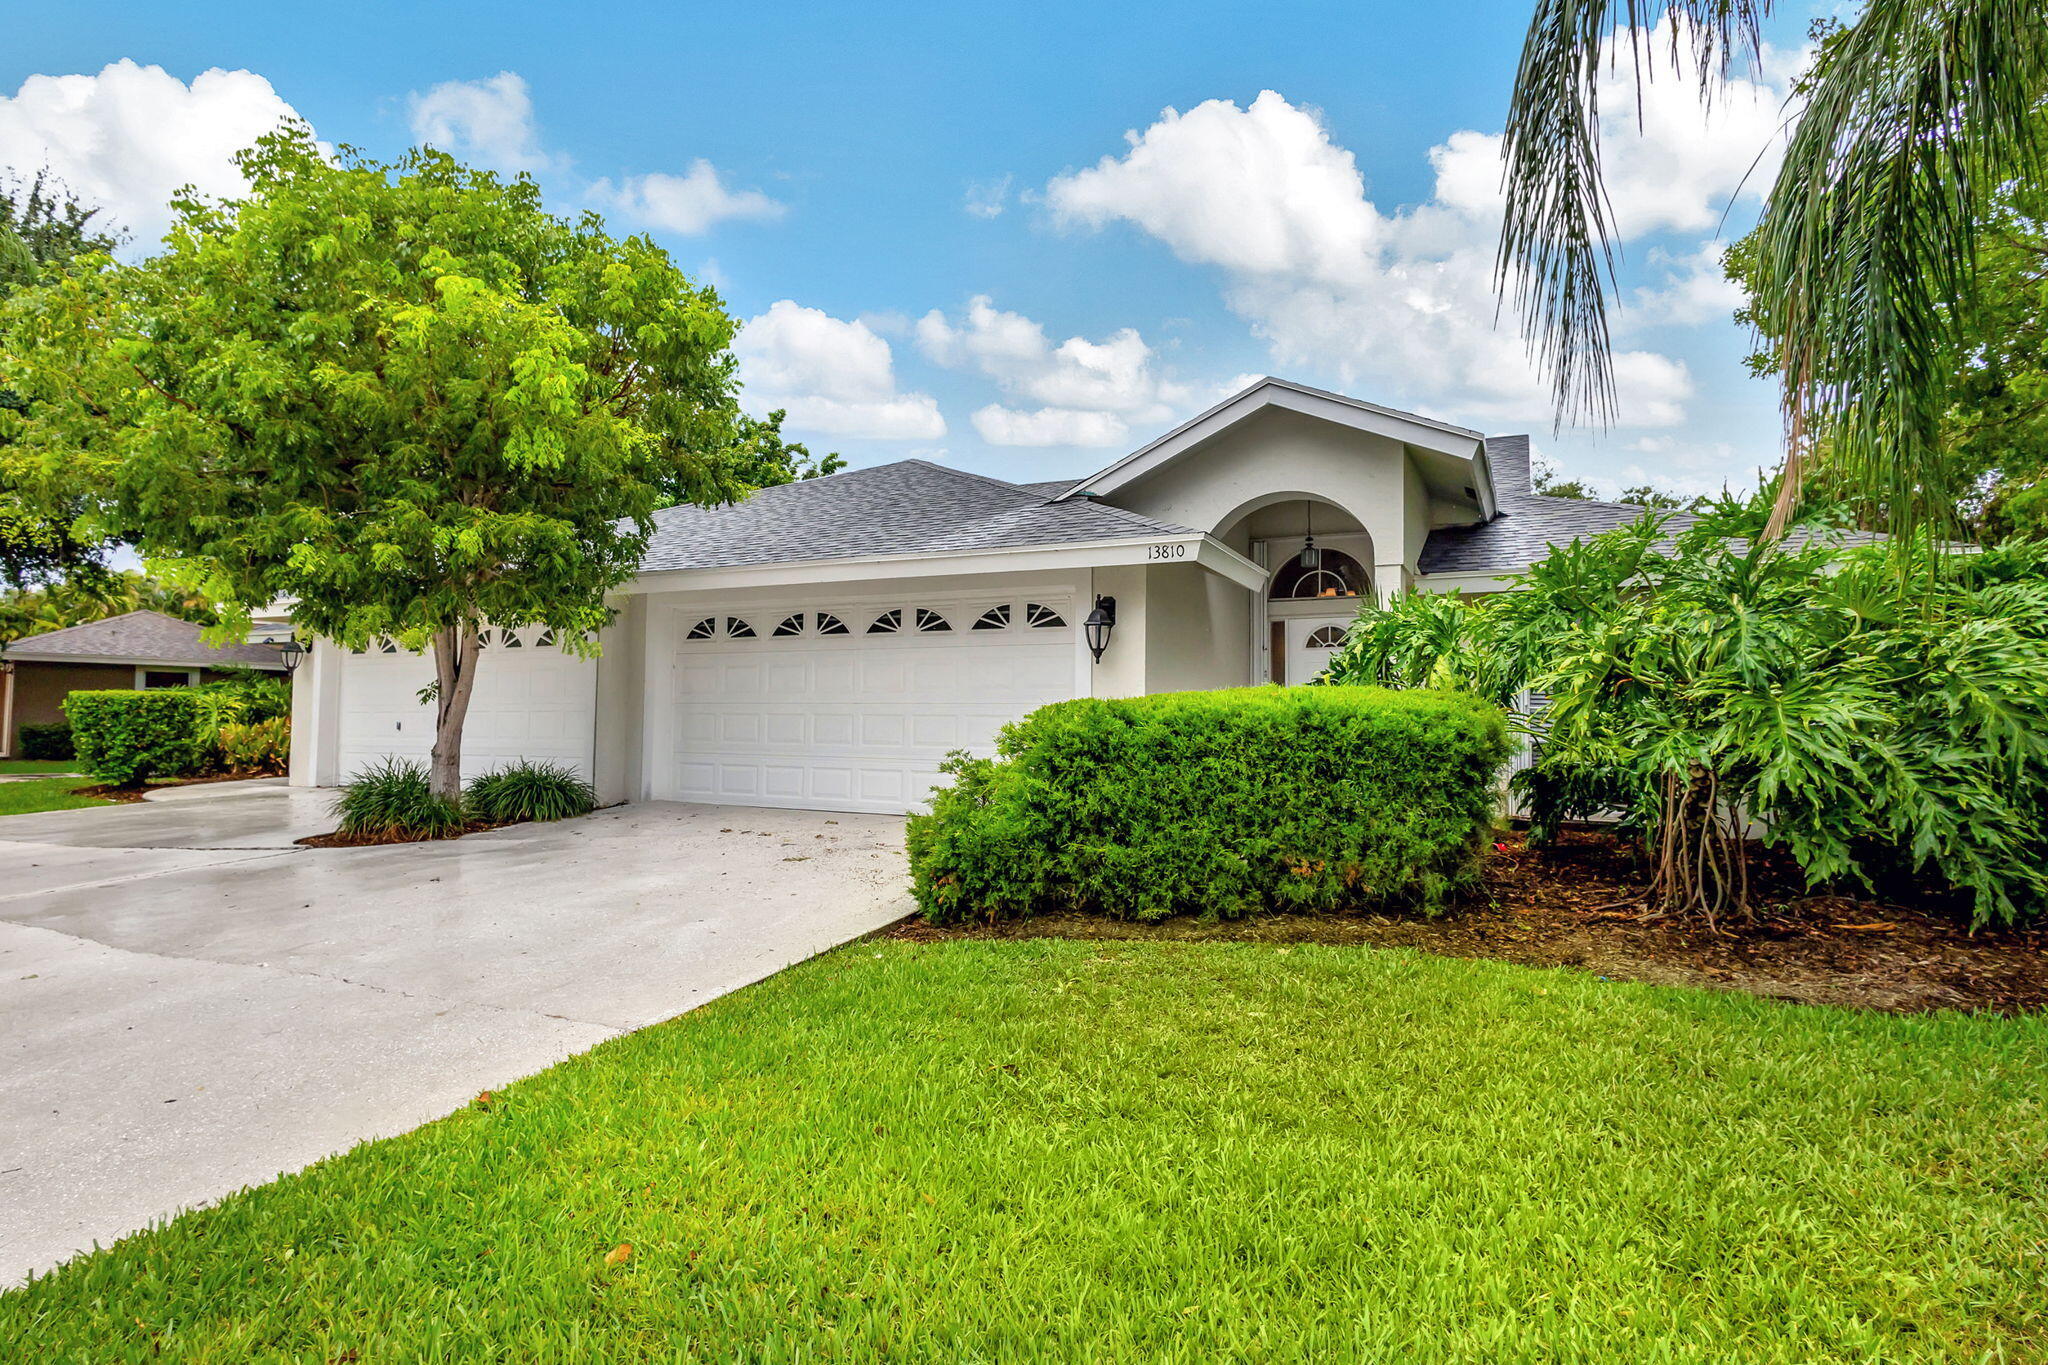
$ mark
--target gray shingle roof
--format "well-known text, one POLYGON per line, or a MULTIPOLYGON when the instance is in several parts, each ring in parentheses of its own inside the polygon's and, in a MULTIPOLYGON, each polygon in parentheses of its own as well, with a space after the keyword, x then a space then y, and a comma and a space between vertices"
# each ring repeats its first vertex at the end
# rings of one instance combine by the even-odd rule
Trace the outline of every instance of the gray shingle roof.
POLYGON ((236 666, 281 669, 277 648, 267 645, 247 644, 210 648, 201 641, 201 626, 156 611, 142 610, 20 639, 4 648, 5 659, 29 663, 40 659, 99 659, 205 667, 236 666))
POLYGON ((642 573, 890 555, 1037 547, 1152 536, 1193 534, 1188 529, 1086 499, 1051 502, 1047 490, 1062 491, 1071 483, 1020 486, 914 459, 763 489, 739 504, 718 507, 678 506, 654 514, 656 529, 640 565, 642 573))
MULTIPOLYGON (((1543 558, 1549 548, 1632 523, 1644 515, 1646 508, 1632 504, 1550 497, 1533 492, 1528 436, 1489 436, 1486 445, 1500 516, 1474 526, 1437 528, 1430 532, 1417 567, 1424 574, 1515 572, 1543 558)), ((1679 512, 1667 523, 1673 531, 1682 529, 1692 518, 1679 512)))

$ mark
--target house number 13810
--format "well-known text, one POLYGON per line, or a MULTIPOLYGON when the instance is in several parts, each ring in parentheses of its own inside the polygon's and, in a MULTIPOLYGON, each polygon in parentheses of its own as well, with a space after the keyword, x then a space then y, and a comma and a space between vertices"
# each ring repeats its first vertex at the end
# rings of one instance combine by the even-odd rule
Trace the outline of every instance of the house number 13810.
POLYGON ((1184 559, 1187 555, 1187 545, 1177 544, 1154 544, 1148 547, 1148 559, 1156 561, 1184 559))

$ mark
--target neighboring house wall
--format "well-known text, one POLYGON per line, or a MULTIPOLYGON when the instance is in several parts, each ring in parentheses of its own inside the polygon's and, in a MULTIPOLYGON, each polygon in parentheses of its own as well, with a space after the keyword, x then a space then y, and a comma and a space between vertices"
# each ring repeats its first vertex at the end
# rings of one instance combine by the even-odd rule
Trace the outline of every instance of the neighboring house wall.
POLYGON ((67 720, 60 706, 71 691, 133 688, 136 670, 132 665, 18 662, 14 666, 14 724, 16 745, 20 726, 63 723, 67 720))

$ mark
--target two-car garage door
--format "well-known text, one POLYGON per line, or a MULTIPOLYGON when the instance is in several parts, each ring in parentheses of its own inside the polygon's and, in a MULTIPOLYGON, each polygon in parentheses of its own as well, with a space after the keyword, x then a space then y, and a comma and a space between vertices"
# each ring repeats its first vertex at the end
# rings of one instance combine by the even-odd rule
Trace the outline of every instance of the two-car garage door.
POLYGON ((1079 659, 1073 595, 1042 592, 1017 596, 928 597, 885 603, 788 602, 772 607, 686 608, 675 617, 677 644, 668 706, 668 761, 653 774, 654 795, 668 799, 806 808, 898 812, 919 806, 939 778, 938 765, 955 748, 987 752, 999 727, 1042 704, 1074 696, 1079 659))
MULTIPOLYGON (((1043 590, 1025 595, 930 595, 890 602, 817 599, 776 604, 670 608, 670 628, 653 634, 672 662, 649 677, 647 786, 656 799, 857 811, 902 812, 923 804, 946 754, 959 748, 987 753, 1000 726, 1045 703, 1073 697, 1081 664, 1075 592, 1043 590)), ((598 664, 563 652, 545 632, 490 630, 465 730, 464 777, 522 758, 553 760, 593 777, 598 664)), ((425 760, 432 744, 432 707, 417 696, 433 677, 430 660, 384 642, 342 658, 338 768, 344 779, 387 754, 425 760)))

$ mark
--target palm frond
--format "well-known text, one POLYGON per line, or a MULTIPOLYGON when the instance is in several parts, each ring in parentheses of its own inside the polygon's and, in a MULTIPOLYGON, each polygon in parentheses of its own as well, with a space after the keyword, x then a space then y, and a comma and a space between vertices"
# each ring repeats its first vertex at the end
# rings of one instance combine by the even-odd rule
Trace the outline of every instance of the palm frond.
MULTIPOLYGON (((1893 531, 1907 532, 1948 504, 1954 490, 1941 487, 1940 432, 1957 313, 1967 305, 1974 281, 1978 224, 2000 184, 2040 175, 2043 160, 2034 116, 2048 90, 2048 5, 2041 0, 1874 0, 1804 83, 1805 103, 1762 218, 1752 310, 1761 331, 1780 340, 1785 412, 1794 449, 1824 435, 1830 464, 1851 485, 1888 503, 1893 531)), ((1795 490, 1781 496, 1771 531, 1783 529, 1795 490)))
POLYGON ((1599 138, 1599 85, 1602 71, 1618 43, 1639 69, 1659 59, 1660 42, 1674 71, 1683 69, 1688 52, 1705 100, 1738 57, 1754 63, 1760 52, 1759 24, 1770 8, 1766 0, 1539 0, 1518 67, 1503 145, 1505 216, 1496 269, 1503 292, 1510 292, 1536 357, 1552 378, 1559 420, 1611 418, 1616 407, 1605 296, 1614 283, 1612 213, 1602 180, 1599 138))

